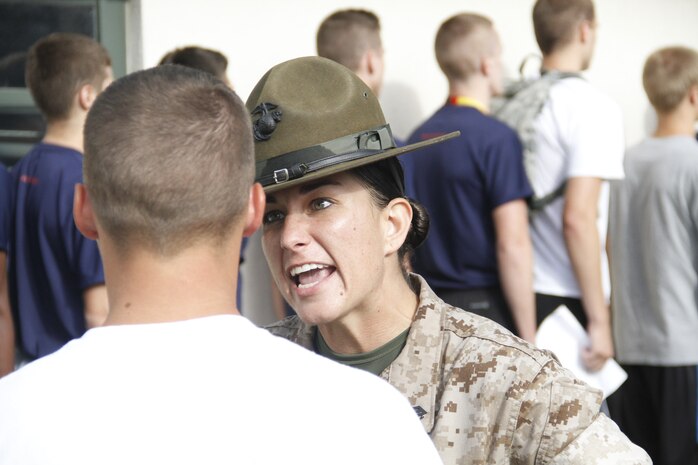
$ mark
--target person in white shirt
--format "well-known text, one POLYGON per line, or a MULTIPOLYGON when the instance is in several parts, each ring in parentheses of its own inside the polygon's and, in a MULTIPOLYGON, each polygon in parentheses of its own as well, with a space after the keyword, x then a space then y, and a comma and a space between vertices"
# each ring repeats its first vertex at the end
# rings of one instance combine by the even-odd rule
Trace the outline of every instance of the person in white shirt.
POLYGON ((105 326, 91 330, 58 351, 0 379, 0 464, 278 464, 440 463, 439 457, 407 401, 393 388, 377 377, 332 362, 257 328, 238 314, 235 299, 241 237, 252 233, 260 224, 265 200, 261 185, 254 183, 254 161, 251 122, 241 101, 225 84, 207 73, 178 66, 162 66, 122 77, 103 92, 92 107, 85 126, 85 185, 76 185, 75 222, 85 236, 98 241, 103 258, 110 309, 105 326), (285 397, 277 395, 282 384, 285 397))
MULTIPOLYGON (((589 369, 598 370, 613 353, 608 297, 610 290, 605 243, 608 215, 608 180, 623 178, 624 135, 620 107, 581 77, 565 77, 553 85, 547 102, 534 122, 535 136, 535 158, 530 182, 535 192, 553 192, 565 182, 564 194, 533 215, 530 223, 534 257, 534 288, 536 292, 537 319, 539 323, 559 305, 566 304, 586 328, 591 341, 589 346, 583 353, 584 362, 589 369)), ((577 74, 589 68, 596 43, 597 24, 592 0, 537 0, 533 12, 534 31, 543 56, 542 70, 577 74)))

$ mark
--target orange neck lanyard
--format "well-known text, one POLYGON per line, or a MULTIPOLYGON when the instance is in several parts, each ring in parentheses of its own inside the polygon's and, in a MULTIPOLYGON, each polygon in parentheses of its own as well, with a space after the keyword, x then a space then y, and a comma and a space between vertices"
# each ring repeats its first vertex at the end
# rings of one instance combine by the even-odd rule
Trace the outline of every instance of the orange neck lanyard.
POLYGON ((448 98, 448 103, 452 105, 461 106, 472 107, 484 114, 489 113, 483 104, 477 100, 469 97, 461 96, 452 96, 448 98))

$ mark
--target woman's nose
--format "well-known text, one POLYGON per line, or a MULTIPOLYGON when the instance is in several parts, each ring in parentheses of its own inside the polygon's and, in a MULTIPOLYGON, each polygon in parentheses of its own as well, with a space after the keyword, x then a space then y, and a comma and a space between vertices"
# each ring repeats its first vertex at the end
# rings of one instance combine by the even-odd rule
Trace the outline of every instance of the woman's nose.
POLYGON ((308 218, 301 214, 294 213, 292 214, 288 214, 284 220, 281 232, 281 244, 282 248, 292 250, 297 249, 306 245, 310 242, 309 227, 308 218))

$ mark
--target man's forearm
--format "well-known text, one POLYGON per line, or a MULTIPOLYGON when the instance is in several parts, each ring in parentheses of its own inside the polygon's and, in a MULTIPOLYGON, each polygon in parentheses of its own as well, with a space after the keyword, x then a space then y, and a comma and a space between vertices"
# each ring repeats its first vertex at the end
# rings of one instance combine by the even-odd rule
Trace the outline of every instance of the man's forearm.
POLYGON ((564 236, 572 267, 580 288, 582 301, 585 312, 590 324, 608 324, 610 320, 609 310, 604 296, 601 277, 601 255, 600 240, 595 221, 581 219, 576 221, 569 221, 565 223, 564 236))
POLYGON ((493 221, 495 229, 497 261, 501 288, 512 314, 519 335, 524 339, 534 343, 536 328, 535 303, 532 285, 533 275, 533 257, 528 224, 528 209, 523 199, 518 199, 506 203, 496 208, 493 212, 493 221))
POLYGON ((573 178, 568 181, 563 218, 563 233, 573 271, 577 279, 581 294, 582 305, 588 320, 587 330, 590 340, 589 347, 583 352, 582 357, 587 368, 593 371, 600 369, 608 358, 613 356, 614 352, 610 322, 610 311, 603 292, 601 273, 601 250, 599 234, 596 223, 598 211, 598 202, 601 185, 601 180, 596 178, 573 178))
POLYGON ((9 300, 9 296, 7 284, 6 263, 6 254, 0 250, 0 377, 1 377, 13 371, 15 360, 15 333, 12 315, 9 300))
POLYGON ((4 309, 0 309, 0 377, 1 377, 13 371, 15 360, 15 336, 12 317, 8 306, 4 309))
POLYGON ((524 244, 509 246, 498 247, 497 255, 501 288, 512 314, 519 336, 531 343, 535 342, 536 325, 535 304, 532 286, 532 251, 529 243, 528 247, 524 244))

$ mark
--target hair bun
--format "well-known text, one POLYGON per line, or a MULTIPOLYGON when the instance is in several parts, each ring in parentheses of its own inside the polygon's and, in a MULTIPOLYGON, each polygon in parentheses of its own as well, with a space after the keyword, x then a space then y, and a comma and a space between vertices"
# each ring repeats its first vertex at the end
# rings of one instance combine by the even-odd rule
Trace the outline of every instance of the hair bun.
POLYGON ((404 246, 407 246, 408 250, 414 250, 422 244, 428 235, 429 225, 430 224, 429 215, 425 207, 414 199, 408 198, 408 199, 413 211, 413 215, 410 230, 406 238, 404 246))

